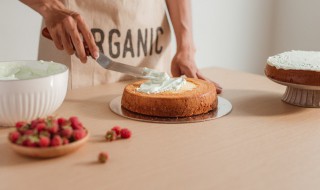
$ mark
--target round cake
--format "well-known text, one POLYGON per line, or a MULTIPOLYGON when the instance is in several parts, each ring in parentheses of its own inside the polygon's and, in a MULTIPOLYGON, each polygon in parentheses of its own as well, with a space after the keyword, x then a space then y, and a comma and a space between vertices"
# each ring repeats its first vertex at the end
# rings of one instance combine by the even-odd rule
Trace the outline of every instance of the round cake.
POLYGON ((200 79, 186 78, 186 82, 180 89, 176 90, 170 90, 162 92, 156 93, 149 93, 141 92, 138 90, 142 84, 146 82, 146 80, 135 82, 128 85, 124 89, 121 103, 123 108, 136 113, 152 116, 165 117, 184 117, 197 115, 206 113, 217 108, 217 95, 215 86, 211 83, 200 79))
POLYGON ((277 81, 282 81, 282 82, 314 86, 320 86, 320 52, 310 51, 288 51, 290 52, 285 52, 268 58, 266 66, 265 71, 266 76, 277 81))

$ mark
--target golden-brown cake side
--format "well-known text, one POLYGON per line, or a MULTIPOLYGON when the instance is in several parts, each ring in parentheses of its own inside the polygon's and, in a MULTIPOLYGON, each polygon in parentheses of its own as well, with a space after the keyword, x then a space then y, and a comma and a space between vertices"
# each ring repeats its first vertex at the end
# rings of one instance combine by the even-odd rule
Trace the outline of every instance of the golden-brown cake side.
POLYGON ((124 90, 121 103, 124 108, 136 113, 154 116, 165 117, 183 117, 196 115, 206 113, 216 108, 217 106, 217 96, 215 86, 211 83, 199 79, 195 79, 187 78, 186 81, 195 84, 196 88, 190 90, 174 93, 176 92, 165 92, 153 94, 149 94, 138 92, 136 89, 145 81, 140 81, 127 85, 124 90))
POLYGON ((279 69, 274 66, 267 64, 265 70, 265 75, 270 78, 279 81, 290 83, 305 85, 318 86, 320 86, 320 72, 307 70, 291 70, 279 69))

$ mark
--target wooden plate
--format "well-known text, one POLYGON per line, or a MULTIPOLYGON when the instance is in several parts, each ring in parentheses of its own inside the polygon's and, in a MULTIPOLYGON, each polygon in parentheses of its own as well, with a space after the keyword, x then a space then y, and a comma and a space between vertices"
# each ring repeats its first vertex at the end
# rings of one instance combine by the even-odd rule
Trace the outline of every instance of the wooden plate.
POLYGON ((10 141, 9 142, 13 150, 19 154, 35 158, 50 158, 62 156, 75 151, 85 144, 89 138, 89 134, 87 131, 87 135, 83 138, 79 140, 66 145, 63 145, 55 147, 39 148, 41 147, 27 147, 20 145, 15 144, 10 141))

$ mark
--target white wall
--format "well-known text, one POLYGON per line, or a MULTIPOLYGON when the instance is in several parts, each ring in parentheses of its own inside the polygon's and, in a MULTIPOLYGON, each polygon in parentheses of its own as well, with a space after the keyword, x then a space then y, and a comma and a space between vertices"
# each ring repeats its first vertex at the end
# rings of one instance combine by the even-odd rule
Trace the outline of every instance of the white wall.
MULTIPOLYGON (((320 0, 243 0, 239 1, 231 0, 192 0, 194 32, 195 42, 197 46, 197 55, 196 59, 200 68, 216 66, 262 74, 265 63, 268 56, 284 51, 293 49, 316 50, 320 50, 320 26, 319 21, 320 15, 320 11, 316 10, 320 7, 320 0)), ((37 59, 39 35, 40 34, 41 16, 23 4, 16 0, 0 0, 0 61, 9 60, 20 60, 37 59)))
POLYGON ((274 36, 273 39, 272 54, 276 54, 280 52, 291 50, 307 50, 320 51, 320 10, 319 12, 320 4, 320 0, 275 0, 275 5, 276 15, 274 20, 273 31, 274 36))
POLYGON ((243 0, 239 1, 231 0, 198 0, 193 1, 194 31, 194 35, 197 46, 197 62, 200 67, 204 67, 211 65, 242 70, 257 73, 262 73, 266 58, 268 57, 270 45, 270 32, 273 10, 273 0, 243 0))
POLYGON ((17 0, 0 0, 0 57, 0 61, 11 60, 32 60, 37 59, 39 38, 41 21, 41 16, 37 13, 17 0))

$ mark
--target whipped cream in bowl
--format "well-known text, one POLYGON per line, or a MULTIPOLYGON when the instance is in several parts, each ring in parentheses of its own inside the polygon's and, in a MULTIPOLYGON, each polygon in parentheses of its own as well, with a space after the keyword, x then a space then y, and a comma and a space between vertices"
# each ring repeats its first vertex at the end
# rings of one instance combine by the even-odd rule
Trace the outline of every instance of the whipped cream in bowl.
POLYGON ((136 89, 138 90, 136 91, 149 94, 154 94, 163 92, 168 91, 173 92, 177 92, 180 90, 192 90, 196 86, 192 83, 190 83, 186 81, 185 76, 176 77, 172 78, 165 72, 162 72, 154 70, 148 68, 144 68, 145 77, 144 78, 148 79, 147 81, 140 85, 140 87, 136 89))
POLYGON ((52 75, 64 72, 67 69, 65 65, 60 64, 52 62, 42 61, 16 61, 12 62, 1 62, 0 67, 0 80, 19 80, 32 79, 49 76, 52 75))

